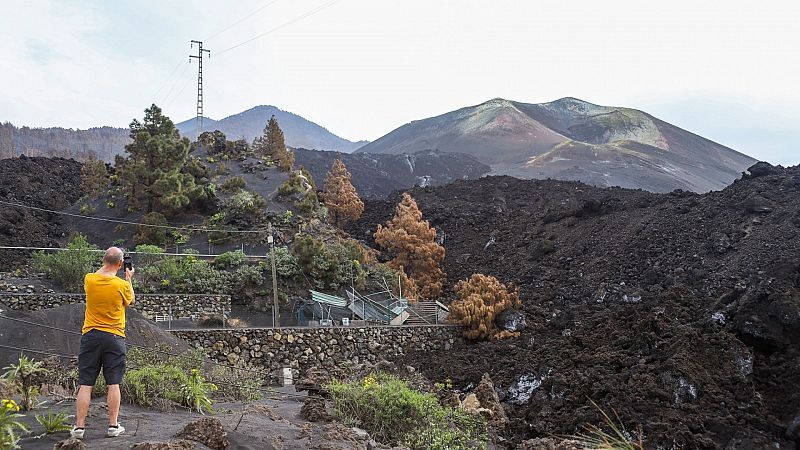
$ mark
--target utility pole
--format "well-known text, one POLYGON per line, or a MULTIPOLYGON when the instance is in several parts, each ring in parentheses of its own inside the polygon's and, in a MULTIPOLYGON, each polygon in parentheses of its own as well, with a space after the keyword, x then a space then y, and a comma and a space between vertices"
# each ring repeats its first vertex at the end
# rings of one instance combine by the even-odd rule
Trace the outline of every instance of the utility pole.
POLYGON ((210 59, 210 50, 206 49, 203 49, 203 45, 202 41, 191 40, 190 43, 190 48, 193 48, 194 44, 198 44, 198 51, 197 55, 189 55, 190 59, 194 58, 198 59, 198 79, 197 102, 197 111, 196 124, 197 134, 196 138, 198 139, 203 130, 203 77, 202 73, 204 52, 206 52, 210 59))
POLYGON ((270 244, 271 265, 273 292, 273 326, 276 327, 280 325, 280 321, 278 305, 278 293, 276 271, 276 264, 272 224, 270 221, 269 228, 268 244, 270 244))

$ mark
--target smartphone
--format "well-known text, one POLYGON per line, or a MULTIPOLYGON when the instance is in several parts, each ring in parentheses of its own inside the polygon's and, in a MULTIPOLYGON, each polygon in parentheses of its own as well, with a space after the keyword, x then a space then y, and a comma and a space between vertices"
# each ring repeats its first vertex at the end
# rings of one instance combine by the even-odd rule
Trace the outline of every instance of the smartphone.
POLYGON ((123 270, 133 269, 132 262, 132 260, 130 256, 124 256, 123 261, 123 270))

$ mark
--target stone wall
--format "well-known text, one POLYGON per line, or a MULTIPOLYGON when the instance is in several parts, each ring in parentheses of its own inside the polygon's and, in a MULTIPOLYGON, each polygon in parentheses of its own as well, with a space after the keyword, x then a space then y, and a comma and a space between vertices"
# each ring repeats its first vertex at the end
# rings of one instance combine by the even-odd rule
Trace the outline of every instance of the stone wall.
MULTIPOLYGON (((215 295, 165 294, 136 294, 134 303, 131 307, 146 317, 152 319, 157 315, 171 315, 175 318, 183 318, 206 315, 222 315, 223 309, 229 312, 231 304, 229 295, 215 295)), ((52 308, 67 304, 84 303, 86 297, 81 294, 59 294, 35 293, 33 294, 0 294, 0 303, 11 309, 28 311, 52 308)))
POLYGON ((301 373, 311 367, 329 367, 377 361, 381 358, 390 359, 412 350, 450 349, 456 341, 461 339, 462 327, 440 326, 391 326, 355 327, 215 329, 171 330, 173 334, 189 342, 192 347, 204 350, 211 359, 237 367, 262 368, 271 372, 284 367, 298 369, 301 373))

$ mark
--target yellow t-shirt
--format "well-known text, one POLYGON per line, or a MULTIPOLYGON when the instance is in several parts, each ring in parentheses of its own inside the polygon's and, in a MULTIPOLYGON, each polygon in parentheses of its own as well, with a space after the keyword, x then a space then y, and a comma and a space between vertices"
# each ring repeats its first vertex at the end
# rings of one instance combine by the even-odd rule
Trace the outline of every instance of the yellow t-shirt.
POLYGON ((83 335, 92 329, 104 331, 120 336, 125 337, 125 308, 133 302, 133 292, 130 283, 116 276, 106 276, 95 273, 90 273, 85 276, 84 285, 86 296, 85 322, 82 330, 83 335))

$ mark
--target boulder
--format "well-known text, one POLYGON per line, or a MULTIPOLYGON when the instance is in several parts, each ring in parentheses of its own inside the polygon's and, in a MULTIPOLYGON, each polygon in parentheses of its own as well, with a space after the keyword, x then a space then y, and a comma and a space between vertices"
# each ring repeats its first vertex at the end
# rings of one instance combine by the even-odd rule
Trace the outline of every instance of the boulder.
POLYGON ((324 398, 313 394, 305 399, 301 408, 300 413, 303 418, 311 422, 327 422, 332 420, 331 416, 328 412, 326 402, 324 398))
POLYGON ((491 379, 487 373, 484 373, 480 382, 473 392, 482 408, 488 411, 488 424, 493 427, 499 428, 503 428, 510 422, 501 403, 497 392, 491 379))
POLYGON ((527 324, 524 314, 515 309, 509 308, 499 314, 495 319, 495 325, 500 329, 512 332, 518 332, 527 328, 527 324))
POLYGON ((80 440, 73 437, 57 442, 54 446, 54 450, 84 450, 88 448, 85 443, 80 440))
POLYGON ((754 178, 781 173, 781 167, 776 167, 767 162, 761 161, 748 168, 747 171, 750 173, 745 175, 748 178, 754 178))
POLYGON ((177 436, 186 439, 199 442, 214 450, 227 450, 230 446, 227 434, 221 422, 215 418, 205 417, 193 422, 188 423, 182 430, 178 432, 177 436))

